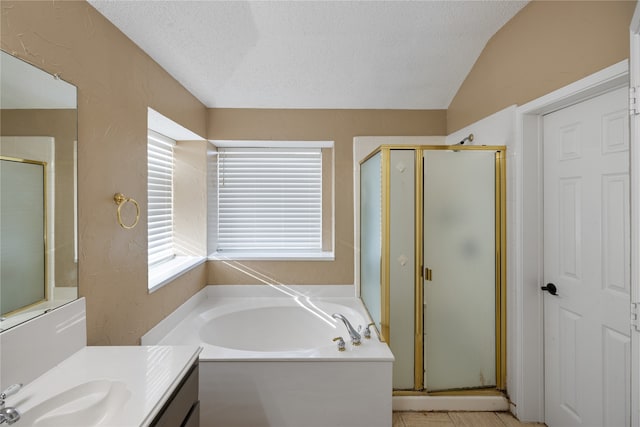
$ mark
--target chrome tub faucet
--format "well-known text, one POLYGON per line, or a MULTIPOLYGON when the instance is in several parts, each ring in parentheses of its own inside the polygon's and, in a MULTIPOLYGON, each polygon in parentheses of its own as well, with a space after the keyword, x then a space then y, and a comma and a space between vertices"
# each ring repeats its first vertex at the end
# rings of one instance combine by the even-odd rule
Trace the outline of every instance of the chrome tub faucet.
POLYGON ((360 345, 361 341, 361 336, 351 324, 345 316, 339 313, 335 313, 331 316, 336 319, 342 320, 350 336, 352 344, 356 346, 360 345))

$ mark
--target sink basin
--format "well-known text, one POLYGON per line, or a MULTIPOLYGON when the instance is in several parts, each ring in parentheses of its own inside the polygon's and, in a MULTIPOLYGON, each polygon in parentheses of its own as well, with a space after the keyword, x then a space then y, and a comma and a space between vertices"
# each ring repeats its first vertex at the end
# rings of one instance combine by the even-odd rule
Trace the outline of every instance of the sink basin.
POLYGON ((124 382, 101 379, 85 382, 57 394, 26 411, 16 425, 40 427, 86 427, 117 423, 117 415, 131 395, 124 382))

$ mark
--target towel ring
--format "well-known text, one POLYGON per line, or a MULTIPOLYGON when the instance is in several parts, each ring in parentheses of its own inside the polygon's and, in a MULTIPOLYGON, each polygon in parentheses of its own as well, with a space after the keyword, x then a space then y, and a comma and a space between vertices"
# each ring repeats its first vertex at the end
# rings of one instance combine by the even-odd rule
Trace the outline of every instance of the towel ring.
POLYGON ((124 196, 122 193, 115 193, 114 196, 114 202, 118 205, 117 212, 117 218, 118 222, 122 228, 127 229, 131 229, 135 227, 138 223, 140 214, 140 210, 139 205, 135 199, 124 196), (134 203, 136 210, 136 216, 135 220, 132 225, 127 225, 123 223, 121 215, 121 210, 122 206, 129 202, 134 203))

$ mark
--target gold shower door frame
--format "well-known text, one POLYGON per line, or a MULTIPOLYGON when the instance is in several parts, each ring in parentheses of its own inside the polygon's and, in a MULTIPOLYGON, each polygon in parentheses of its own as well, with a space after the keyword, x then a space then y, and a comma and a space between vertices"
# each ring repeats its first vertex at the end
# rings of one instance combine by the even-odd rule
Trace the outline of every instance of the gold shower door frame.
POLYGON ((48 164, 44 161, 34 160, 0 155, 0 160, 41 166, 43 173, 43 210, 44 214, 43 223, 43 227, 44 275, 44 298, 34 301, 31 303, 6 313, 0 313, 1 315, 6 317, 15 315, 29 310, 37 305, 49 300, 49 262, 48 255, 49 251, 48 244, 49 246, 48 236, 50 224, 48 222, 48 211, 49 207, 48 192, 48 164))
MULTIPOLYGON (((506 146, 471 146, 457 145, 453 146, 425 145, 421 146, 405 145, 382 145, 363 159, 362 163, 381 151, 382 181, 382 251, 381 276, 381 338, 390 343, 390 248, 390 150, 415 150, 415 211, 414 215, 416 236, 423 236, 423 157, 425 152, 438 150, 479 151, 495 151, 495 265, 496 281, 495 288, 496 386, 495 391, 505 390, 506 384, 506 146)), ((394 395, 421 395, 428 394, 424 390, 424 349, 423 335, 424 329, 423 320, 424 316, 423 295, 424 286, 423 239, 415 239, 414 308, 414 390, 394 390, 394 395)), ((492 391, 483 389, 432 393, 437 395, 456 394, 485 394, 492 391)))

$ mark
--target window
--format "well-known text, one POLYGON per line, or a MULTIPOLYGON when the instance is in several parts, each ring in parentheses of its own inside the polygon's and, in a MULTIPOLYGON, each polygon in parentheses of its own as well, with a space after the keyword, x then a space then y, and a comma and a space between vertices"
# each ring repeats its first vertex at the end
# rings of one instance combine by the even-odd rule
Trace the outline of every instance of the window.
POLYGON ((217 156, 211 156, 210 171, 217 178, 211 183, 215 188, 208 193, 216 202, 210 205, 210 227, 209 245, 217 257, 247 258, 297 258, 322 257, 323 249, 323 154, 321 146, 306 143, 258 142, 259 146, 249 147, 237 141, 233 147, 226 145, 218 149, 217 156))
POLYGON ((150 130, 148 136, 148 181, 147 185, 148 197, 148 265, 152 267, 175 258, 173 242, 174 233, 173 228, 173 176, 174 162, 173 149, 176 142, 150 130))
POLYGON ((147 185, 148 253, 148 291, 153 292, 206 261, 206 222, 202 215, 206 209, 206 199, 202 196, 206 189, 206 168, 203 160, 208 144, 203 138, 149 108, 147 118, 148 135, 147 146, 148 179, 147 185))

